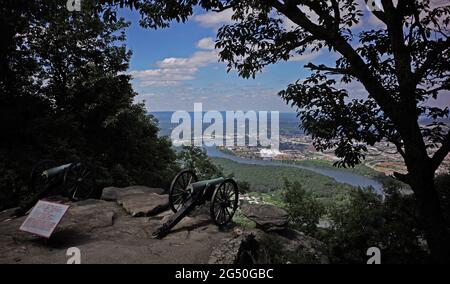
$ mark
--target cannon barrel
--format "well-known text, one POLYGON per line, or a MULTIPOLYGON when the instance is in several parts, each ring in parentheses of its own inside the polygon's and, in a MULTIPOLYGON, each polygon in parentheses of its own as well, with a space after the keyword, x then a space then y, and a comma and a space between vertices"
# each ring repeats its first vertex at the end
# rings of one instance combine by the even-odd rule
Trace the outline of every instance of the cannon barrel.
POLYGON ((225 179, 222 177, 218 178, 209 180, 201 181, 194 183, 191 184, 192 188, 194 191, 198 190, 202 190, 211 186, 216 186, 222 183, 225 179))
POLYGON ((69 168, 72 164, 65 164, 67 165, 63 165, 49 169, 48 169, 43 173, 47 178, 50 177, 54 176, 64 171, 69 168))

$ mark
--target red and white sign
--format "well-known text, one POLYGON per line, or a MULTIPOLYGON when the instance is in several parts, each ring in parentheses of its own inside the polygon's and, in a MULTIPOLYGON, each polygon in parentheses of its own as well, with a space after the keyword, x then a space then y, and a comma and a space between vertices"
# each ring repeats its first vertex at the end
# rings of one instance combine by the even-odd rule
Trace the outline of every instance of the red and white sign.
POLYGON ((67 205, 40 200, 34 207, 22 225, 21 224, 20 230, 24 231, 41 236, 46 238, 50 238, 55 229, 58 225, 69 208, 69 206, 67 205))

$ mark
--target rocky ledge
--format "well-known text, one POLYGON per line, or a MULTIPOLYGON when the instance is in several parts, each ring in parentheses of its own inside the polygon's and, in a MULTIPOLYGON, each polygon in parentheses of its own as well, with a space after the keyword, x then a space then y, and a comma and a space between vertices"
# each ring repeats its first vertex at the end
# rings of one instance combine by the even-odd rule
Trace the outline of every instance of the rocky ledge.
MULTIPOLYGON (((279 242, 284 250, 308 255, 304 262, 311 263, 327 263, 323 244, 296 231, 282 226, 281 222, 276 224, 276 232, 264 232, 264 230, 243 228, 233 224, 226 228, 220 229, 211 222, 208 208, 199 208, 181 222, 163 239, 152 239, 152 234, 172 213, 168 208, 168 197, 163 190, 139 186, 126 188, 105 188, 101 200, 91 200, 75 203, 69 203, 70 209, 55 232, 49 240, 20 231, 19 227, 27 217, 14 218, 10 217, 11 210, 0 212, 0 263, 66 263, 69 257, 65 255, 70 247, 76 247, 81 250, 81 263, 124 263, 169 264, 173 263, 188 264, 221 263, 227 264, 252 263, 264 263, 268 262, 265 246, 268 240, 279 242)), ((255 212, 262 212, 262 216, 273 216, 273 209, 270 214, 261 209, 243 207, 253 212, 249 217, 259 222, 255 212)), ((262 225, 261 229, 268 229, 262 225)))

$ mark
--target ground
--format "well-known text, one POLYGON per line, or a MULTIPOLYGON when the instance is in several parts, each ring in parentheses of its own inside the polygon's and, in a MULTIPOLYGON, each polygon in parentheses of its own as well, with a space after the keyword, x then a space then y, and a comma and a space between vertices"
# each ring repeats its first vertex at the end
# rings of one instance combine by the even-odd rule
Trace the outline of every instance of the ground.
POLYGON ((102 201, 87 201, 72 207, 51 239, 47 240, 18 230, 25 217, 14 219, 7 221, 3 220, 0 224, 0 263, 40 263, 65 264, 69 258, 66 254, 68 248, 75 247, 80 249, 82 263, 142 263, 146 264, 187 263, 198 264, 207 263, 214 246, 218 242, 231 237, 232 233, 228 231, 221 231, 209 221, 209 217, 202 214, 187 218, 181 223, 165 238, 161 240, 152 238, 152 233, 160 224, 164 214, 151 217, 143 217, 137 218, 130 216, 118 203, 102 201))
POLYGON ((12 209, 0 213, 0 263, 37 264, 66 264, 72 255, 67 256, 68 248, 78 248, 81 253, 81 264, 208 264, 206 263, 232 264, 267 263, 268 259, 260 260, 253 257, 257 252, 252 250, 261 246, 249 244, 264 238, 265 234, 271 234, 284 244, 287 250, 292 250, 292 246, 299 248, 313 256, 313 262, 326 263, 327 259, 322 252, 322 244, 305 236, 300 232, 287 228, 279 233, 267 233, 255 228, 243 228, 234 223, 225 228, 220 229, 212 223, 207 206, 200 207, 185 218, 163 239, 154 239, 152 233, 167 220, 172 213, 168 208, 168 198, 161 189, 154 189, 143 187, 131 187, 126 189, 110 188, 105 189, 101 200, 89 200, 76 203, 67 202, 71 207, 49 240, 18 230, 26 217, 11 217, 12 209))

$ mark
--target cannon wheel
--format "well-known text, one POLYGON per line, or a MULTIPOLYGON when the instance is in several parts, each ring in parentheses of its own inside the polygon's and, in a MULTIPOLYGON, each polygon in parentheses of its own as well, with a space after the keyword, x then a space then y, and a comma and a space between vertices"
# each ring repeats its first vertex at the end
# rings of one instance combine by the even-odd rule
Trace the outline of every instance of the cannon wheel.
POLYGON ((175 214, 182 207, 190 193, 188 187, 192 183, 198 182, 198 179, 195 173, 191 170, 184 170, 177 174, 177 175, 172 182, 170 187, 169 194, 169 204, 171 209, 175 214))
POLYGON ((36 194, 40 192, 45 190, 45 188, 49 183, 50 181, 44 174, 45 171, 52 168, 57 166, 56 162, 52 160, 43 160, 34 166, 34 167, 31 173, 31 182, 30 186, 31 192, 32 194, 36 194))
POLYGON ((95 189, 95 182, 93 174, 91 170, 84 164, 80 162, 72 164, 66 171, 64 177, 64 185, 65 191, 68 197, 73 201, 80 201, 88 199, 91 197, 95 189))
POLYGON ((236 183, 233 179, 227 179, 218 186, 213 195, 211 203, 210 211, 211 217, 215 224, 219 226, 224 226, 228 224, 232 219, 238 207, 239 199, 239 194, 238 187, 236 183))

